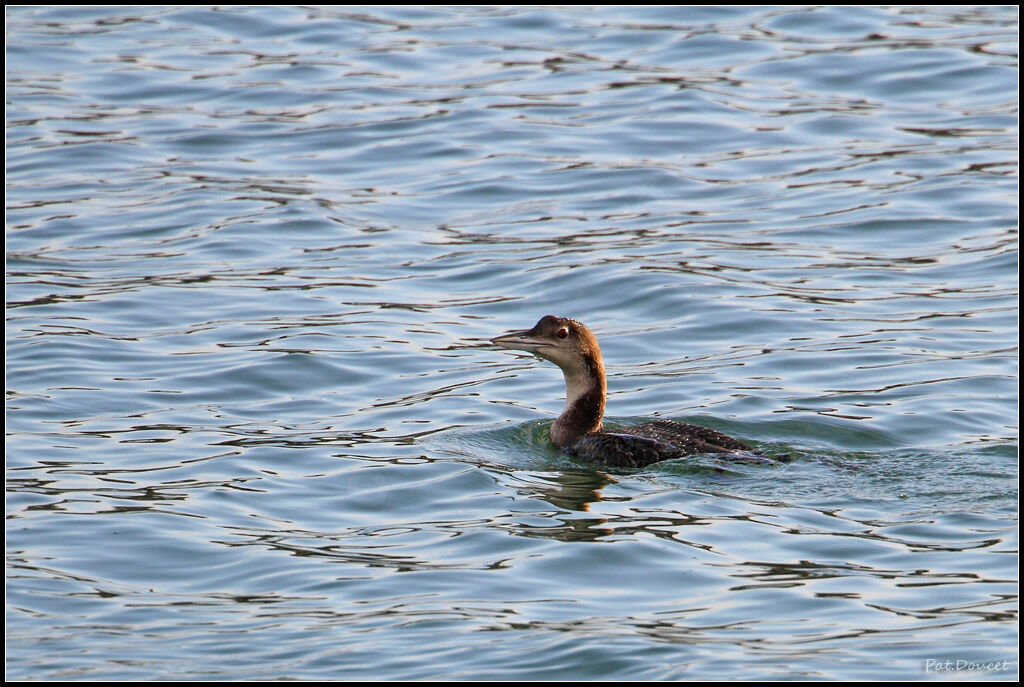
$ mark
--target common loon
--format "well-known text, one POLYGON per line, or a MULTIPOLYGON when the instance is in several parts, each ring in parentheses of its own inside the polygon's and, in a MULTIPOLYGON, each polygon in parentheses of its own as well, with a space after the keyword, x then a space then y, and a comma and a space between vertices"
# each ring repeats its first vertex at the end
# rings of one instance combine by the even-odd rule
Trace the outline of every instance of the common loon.
POLYGON ((556 447, 581 459, 617 467, 640 467, 671 458, 700 453, 730 454, 743 461, 770 462, 754 453, 751 447, 740 441, 712 429, 668 420, 660 420, 604 432, 602 425, 607 390, 604 365, 596 338, 586 326, 572 319, 546 315, 531 329, 513 332, 491 339, 492 343, 505 348, 523 350, 555 363, 563 371, 567 396, 565 408, 550 428, 550 437, 556 447))

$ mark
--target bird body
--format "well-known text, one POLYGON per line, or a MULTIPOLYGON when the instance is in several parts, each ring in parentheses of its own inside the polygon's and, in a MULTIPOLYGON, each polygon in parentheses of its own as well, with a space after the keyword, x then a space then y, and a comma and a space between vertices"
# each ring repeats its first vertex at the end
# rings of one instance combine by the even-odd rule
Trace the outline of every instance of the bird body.
POLYGON ((546 315, 531 329, 514 332, 492 339, 492 343, 507 348, 528 351, 559 366, 566 381, 566 406, 551 427, 550 436, 553 444, 564 452, 587 461, 618 467, 641 467, 667 459, 702 453, 732 454, 744 460, 757 459, 750 446, 740 441, 709 428, 667 420, 660 420, 607 431, 602 427, 607 393, 604 364, 596 338, 586 326, 576 320, 546 315))

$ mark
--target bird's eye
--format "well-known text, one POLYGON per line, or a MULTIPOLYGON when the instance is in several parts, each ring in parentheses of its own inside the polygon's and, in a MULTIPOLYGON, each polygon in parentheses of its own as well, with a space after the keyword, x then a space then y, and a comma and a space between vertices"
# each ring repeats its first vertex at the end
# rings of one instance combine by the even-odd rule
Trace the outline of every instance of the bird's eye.
POLYGON ((558 330, 556 334, 558 338, 563 339, 565 339, 568 335, 568 329, 564 327, 558 330))

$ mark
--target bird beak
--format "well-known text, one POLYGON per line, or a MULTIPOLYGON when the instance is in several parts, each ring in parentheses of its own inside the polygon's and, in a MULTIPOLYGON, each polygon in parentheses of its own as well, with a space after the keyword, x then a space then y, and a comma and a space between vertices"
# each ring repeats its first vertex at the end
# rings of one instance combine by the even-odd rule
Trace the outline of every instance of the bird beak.
POLYGON ((533 353, 542 347, 551 345, 551 343, 539 338, 534 335, 534 329, 511 332, 497 337, 490 342, 504 348, 522 350, 533 353))

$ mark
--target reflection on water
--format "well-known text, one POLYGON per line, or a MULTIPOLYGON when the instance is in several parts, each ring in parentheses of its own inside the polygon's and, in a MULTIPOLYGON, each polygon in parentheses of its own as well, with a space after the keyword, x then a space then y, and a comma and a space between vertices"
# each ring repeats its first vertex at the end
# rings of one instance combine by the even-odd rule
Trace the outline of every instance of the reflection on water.
POLYGON ((8 7, 7 86, 7 675, 14 679, 722 679, 922 679, 928 661, 1010 661, 1003 671, 954 671, 953 678, 1017 679, 1017 14, 1012 8, 751 7, 151 8, 8 7), (670 417, 710 426, 792 460, 771 465, 725 465, 710 455, 609 474, 555 452, 546 434, 565 392, 558 369, 495 351, 487 340, 550 313, 578 317, 599 335, 608 367, 610 424, 670 417))

